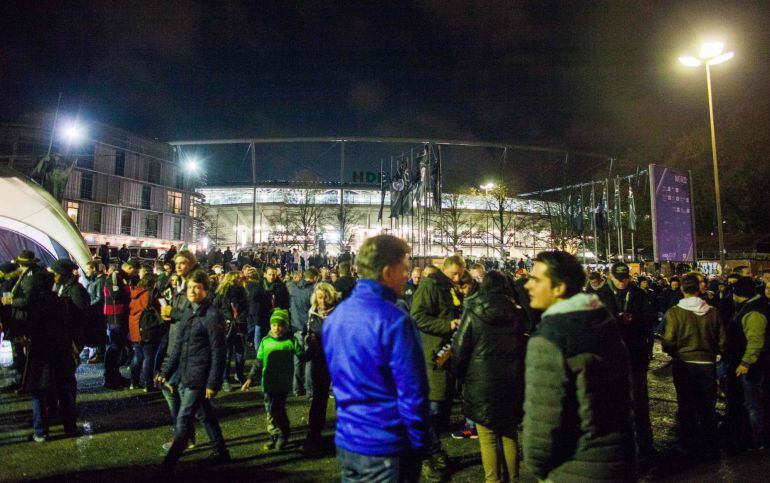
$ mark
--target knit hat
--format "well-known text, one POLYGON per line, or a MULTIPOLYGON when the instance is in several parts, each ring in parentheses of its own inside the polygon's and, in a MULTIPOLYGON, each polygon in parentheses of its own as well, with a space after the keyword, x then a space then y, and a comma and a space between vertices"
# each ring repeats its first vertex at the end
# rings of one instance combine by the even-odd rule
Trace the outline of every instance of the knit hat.
POLYGON ((733 285, 733 293, 741 297, 750 298, 757 294, 757 290, 756 285, 752 278, 747 276, 741 276, 733 285))
POLYGON ((277 308, 272 312, 270 319, 270 325, 275 323, 287 326, 289 323, 290 318, 288 310, 277 308))
POLYGON ((23 266, 28 266, 33 265, 39 262, 39 260, 32 251, 28 250, 22 250, 19 255, 14 261, 16 263, 23 266))
POLYGON ((49 267, 51 271, 57 274, 62 275, 71 275, 74 270, 78 268, 77 264, 67 258, 63 258, 54 261, 49 267))

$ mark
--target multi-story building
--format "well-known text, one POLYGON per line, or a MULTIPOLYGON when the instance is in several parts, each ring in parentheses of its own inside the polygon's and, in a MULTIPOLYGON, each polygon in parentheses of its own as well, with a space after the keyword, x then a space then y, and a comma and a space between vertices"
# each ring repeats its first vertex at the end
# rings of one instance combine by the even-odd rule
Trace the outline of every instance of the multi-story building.
MULTIPOLYGON (((175 158, 172 146, 103 124, 87 125, 87 139, 76 145, 66 146, 54 136, 51 150, 52 154, 61 155, 64 163, 75 162, 68 179, 61 201, 63 208, 80 229, 87 243, 93 247, 108 242, 114 247, 123 244, 136 248, 164 249, 172 245, 192 244, 196 199, 194 174, 185 172, 175 158)), ((35 165, 49 150, 51 119, 30 124, 0 124, 0 163, 30 175, 35 165)))

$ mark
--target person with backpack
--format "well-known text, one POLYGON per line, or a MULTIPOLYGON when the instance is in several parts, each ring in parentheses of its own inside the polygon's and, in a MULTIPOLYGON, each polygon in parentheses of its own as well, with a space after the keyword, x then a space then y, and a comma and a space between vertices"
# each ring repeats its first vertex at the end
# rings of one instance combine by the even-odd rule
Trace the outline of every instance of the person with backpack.
POLYGON ((165 324, 160 316, 159 311, 161 307, 159 294, 155 286, 158 277, 148 270, 143 270, 143 275, 137 285, 131 288, 131 299, 129 305, 129 335, 133 348, 133 357, 130 365, 131 381, 130 389, 137 389, 143 387, 145 392, 155 391, 153 380, 154 373, 159 369, 156 365, 156 357, 165 327, 165 324))
POLYGON ((104 372, 104 381, 103 386, 107 389, 122 389, 129 385, 130 381, 126 381, 119 372, 121 353, 128 342, 128 318, 130 298, 130 288, 134 283, 135 278, 140 266, 138 260, 131 259, 118 269, 113 270, 108 276, 104 288, 105 299, 104 312, 107 319, 109 343, 105 353, 104 372))

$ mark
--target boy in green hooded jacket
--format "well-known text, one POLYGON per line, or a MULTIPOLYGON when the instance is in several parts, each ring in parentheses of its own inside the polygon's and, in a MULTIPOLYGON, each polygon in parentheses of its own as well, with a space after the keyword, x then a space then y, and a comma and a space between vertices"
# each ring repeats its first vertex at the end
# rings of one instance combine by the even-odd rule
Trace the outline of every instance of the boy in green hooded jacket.
POLYGON ((288 395, 292 388, 294 368, 294 356, 304 360, 304 350, 292 335, 289 329, 289 314, 288 310, 276 308, 271 315, 270 322, 271 329, 268 335, 262 339, 257 351, 257 362, 252 368, 247 379, 242 387, 242 391, 248 391, 254 378, 261 372, 261 382, 263 390, 267 423, 267 430, 270 436, 270 440, 263 448, 267 450, 283 449, 288 442, 290 431, 290 424, 286 410, 286 402, 288 395))

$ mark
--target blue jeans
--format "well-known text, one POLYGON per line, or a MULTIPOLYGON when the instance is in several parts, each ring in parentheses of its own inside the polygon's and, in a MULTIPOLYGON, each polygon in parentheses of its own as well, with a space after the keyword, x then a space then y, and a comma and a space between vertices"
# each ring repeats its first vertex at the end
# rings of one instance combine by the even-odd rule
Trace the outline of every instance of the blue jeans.
POLYGON ((765 368, 763 364, 757 362, 756 367, 752 367, 749 373, 739 378, 743 391, 743 395, 744 405, 748 414, 751 427, 754 445, 758 446, 766 443, 768 436, 767 426, 768 420, 767 410, 768 400, 768 379, 764 371, 765 368))
POLYGON ((60 416, 63 424, 65 433, 71 433, 77 430, 76 423, 77 412, 76 406, 77 383, 74 374, 68 380, 61 382, 55 382, 55 386, 46 391, 32 391, 31 396, 34 434, 38 436, 47 436, 49 429, 49 420, 48 410, 49 399, 58 402, 60 416))
POLYGON ((153 376, 156 369, 155 363, 158 349, 158 345, 152 343, 142 342, 133 344, 133 356, 130 368, 131 370, 131 383, 135 386, 140 386, 140 374, 145 388, 150 389, 153 383, 153 376))
POLYGON ((128 334, 128 325, 126 323, 109 326, 108 333, 109 341, 105 352, 104 367, 104 374, 105 382, 110 382, 120 381, 122 377, 119 371, 121 353, 128 342, 127 336, 128 334))
POLYGON ((223 454, 227 452, 224 440, 218 420, 214 413, 210 400, 205 398, 205 388, 186 388, 180 384, 178 388, 180 399, 180 405, 176 420, 174 440, 164 461, 164 465, 173 465, 178 461, 194 433, 193 418, 197 419, 204 427, 211 442, 211 446, 216 454, 223 454))
POLYGON ((375 483, 417 482, 420 476, 421 462, 420 458, 411 452, 393 456, 368 456, 350 452, 338 447, 337 452, 337 458, 341 468, 341 482, 346 483, 370 482, 375 483))
MULTIPOLYGON (((313 394, 312 379, 310 372, 310 366, 301 360, 295 355, 294 358, 294 366, 293 391, 295 395, 304 393, 309 394, 313 394)), ((304 349, 305 345, 303 331, 295 331, 294 335, 299 345, 304 349)))
POLYGON ((245 348, 243 336, 234 326, 227 335, 225 340, 226 354, 223 376, 224 382, 229 382, 229 378, 231 369, 231 361, 235 358, 235 369, 236 375, 241 383, 245 381, 244 375, 245 353, 245 348))

